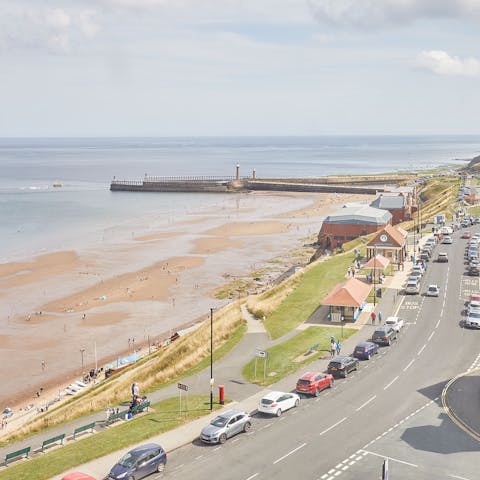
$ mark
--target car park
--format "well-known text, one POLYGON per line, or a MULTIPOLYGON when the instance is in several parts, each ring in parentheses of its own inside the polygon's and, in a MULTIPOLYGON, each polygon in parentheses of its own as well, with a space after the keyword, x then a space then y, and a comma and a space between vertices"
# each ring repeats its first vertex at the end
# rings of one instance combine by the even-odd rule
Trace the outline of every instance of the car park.
POLYGON ((349 356, 336 356, 329 362, 328 366, 327 371, 334 376, 343 376, 345 379, 349 373, 358 369, 359 360, 353 357, 349 356))
POLYGON ((317 396, 323 389, 332 387, 334 380, 332 375, 322 373, 318 372, 308 372, 301 376, 296 385, 296 392, 306 394, 313 395, 317 396))
POLYGON ((409 280, 407 282, 405 289, 405 293, 408 294, 418 294, 420 290, 420 283, 418 278, 409 280))
POLYGON ((468 270, 468 274, 471 276, 480 276, 480 266, 476 265, 477 266, 473 265, 475 266, 469 266, 468 270))
POLYGON ((445 252, 440 252, 437 257, 437 262, 442 263, 447 263, 448 261, 448 254, 445 252))
POLYGON ((374 332, 372 336, 372 342, 382 345, 391 345, 392 341, 397 339, 398 332, 389 326, 382 326, 377 328, 374 332))
POLYGON ((358 359, 364 359, 369 360, 372 355, 378 354, 378 344, 371 342, 361 342, 354 348, 353 356, 358 359))
POLYGON ((392 328, 398 332, 403 328, 405 323, 403 319, 403 318, 395 316, 390 316, 385 320, 384 325, 392 328))
POLYGON ((437 297, 439 296, 440 290, 438 286, 439 285, 432 284, 428 286, 428 287, 425 294, 426 296, 437 297))
POLYGON ((445 236, 442 241, 442 244, 452 244, 453 242, 453 240, 451 236, 445 236))
POLYGON ((465 326, 471 328, 480 328, 480 310, 476 308, 474 308, 468 310, 467 315, 465 321, 465 326))
POLYGON ((296 393, 274 391, 269 393, 260 400, 258 407, 258 412, 271 415, 280 416, 284 412, 291 408, 298 407, 300 402, 300 398, 296 393))
POLYGON ((105 480, 141 479, 156 472, 162 472, 165 468, 167 460, 167 455, 163 448, 159 445, 154 443, 150 443, 139 446, 125 454, 112 468, 105 480))
POLYGON ((213 419, 210 424, 203 428, 201 432, 200 438, 204 443, 216 444, 218 443, 223 444, 229 438, 241 432, 248 432, 251 427, 251 419, 247 412, 237 410, 228 410, 213 419))

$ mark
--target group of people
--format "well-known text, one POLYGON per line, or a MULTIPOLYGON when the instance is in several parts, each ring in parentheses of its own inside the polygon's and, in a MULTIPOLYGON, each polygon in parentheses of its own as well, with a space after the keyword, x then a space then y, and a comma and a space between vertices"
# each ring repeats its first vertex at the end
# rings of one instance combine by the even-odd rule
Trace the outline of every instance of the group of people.
POLYGON ((377 318, 378 318, 378 323, 381 324, 382 322, 382 313, 380 312, 378 312, 378 316, 375 312, 376 311, 372 311, 371 314, 371 318, 372 324, 373 326, 376 322, 377 318))
POLYGON ((331 357, 334 357, 336 355, 340 355, 341 351, 341 347, 342 347, 340 339, 336 341, 334 337, 332 336, 330 340, 330 351, 331 357))

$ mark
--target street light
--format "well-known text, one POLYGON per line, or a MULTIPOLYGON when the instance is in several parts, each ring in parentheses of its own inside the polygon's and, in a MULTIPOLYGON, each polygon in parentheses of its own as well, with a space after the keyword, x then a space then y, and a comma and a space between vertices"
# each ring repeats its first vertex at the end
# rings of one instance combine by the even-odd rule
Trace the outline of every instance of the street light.
POLYGON ((374 256, 373 261, 374 259, 373 266, 373 276, 374 294, 373 298, 374 308, 376 305, 376 266, 377 248, 375 244, 374 249, 374 256))
POLYGON ((80 349, 81 357, 82 373, 82 377, 84 374, 84 356, 85 348, 81 348, 83 349, 80 349))
POLYGON ((210 308, 210 331, 211 335, 210 348, 210 410, 213 410, 213 384, 214 380, 213 375, 213 314, 214 308, 210 308))

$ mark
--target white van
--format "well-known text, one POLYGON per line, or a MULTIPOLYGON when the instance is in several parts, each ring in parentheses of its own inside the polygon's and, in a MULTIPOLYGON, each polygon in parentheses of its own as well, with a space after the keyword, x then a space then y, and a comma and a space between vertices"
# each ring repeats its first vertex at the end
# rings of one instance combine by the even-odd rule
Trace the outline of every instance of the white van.
POLYGON ((453 228, 449 226, 445 226, 441 228, 441 234, 446 235, 452 235, 453 233, 453 228))

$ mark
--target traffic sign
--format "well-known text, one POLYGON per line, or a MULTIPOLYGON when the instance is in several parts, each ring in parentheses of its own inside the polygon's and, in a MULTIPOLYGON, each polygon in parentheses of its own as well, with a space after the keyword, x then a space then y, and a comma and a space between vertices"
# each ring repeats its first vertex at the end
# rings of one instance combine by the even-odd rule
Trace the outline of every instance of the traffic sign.
POLYGON ((256 352, 256 356, 262 358, 268 358, 268 352, 257 349, 256 352))
POLYGON ((186 391, 188 391, 188 386, 184 384, 178 383, 177 385, 178 389, 186 391))

